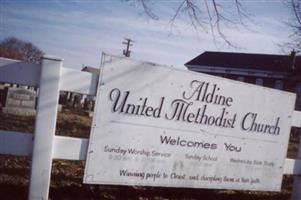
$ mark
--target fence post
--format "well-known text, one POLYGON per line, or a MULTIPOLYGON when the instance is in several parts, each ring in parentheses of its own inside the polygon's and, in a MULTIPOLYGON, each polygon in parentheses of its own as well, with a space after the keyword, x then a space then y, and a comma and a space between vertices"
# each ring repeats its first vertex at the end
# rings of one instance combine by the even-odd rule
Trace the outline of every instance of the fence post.
POLYGON ((41 70, 38 102, 33 145, 33 147, 30 179, 29 194, 29 200, 48 200, 52 161, 53 144, 54 140, 58 105, 59 91, 60 71, 62 64, 62 60, 57 58, 45 57, 42 59, 41 70))
MULTIPOLYGON (((293 189, 292 194, 291 200, 301 200, 301 176, 299 175, 294 175, 293 189)), ((296 159, 301 159, 301 137, 299 134, 299 139, 298 154, 296 159)), ((298 133, 301 134, 301 131, 299 130, 298 129, 298 133)))

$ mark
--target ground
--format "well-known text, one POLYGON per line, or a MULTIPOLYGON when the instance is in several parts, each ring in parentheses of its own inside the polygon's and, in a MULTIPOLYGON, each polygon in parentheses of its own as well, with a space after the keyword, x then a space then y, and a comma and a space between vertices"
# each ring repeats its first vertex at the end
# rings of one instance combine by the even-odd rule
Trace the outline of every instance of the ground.
MULTIPOLYGON (((183 200, 181 199, 190 200, 204 199, 209 200, 249 200, 253 199, 260 200, 285 200, 290 199, 292 188, 292 182, 293 178, 290 176, 284 176, 281 192, 260 192, 221 190, 189 189, 175 188, 151 187, 144 187, 97 185, 86 185, 82 183, 84 166, 84 161, 77 161, 55 160, 53 163, 51 179, 51 184, 49 198, 53 200, 92 200, 96 199, 129 200, 183 200)), ((28 191, 28 186, 30 170, 30 157, 16 156, 0 155, 0 199, 7 200, 20 200, 27 199, 28 191)), ((64 112, 58 114, 57 127, 56 135, 88 138, 92 119, 85 115, 84 113, 64 108, 64 112)), ((32 135, 34 129, 35 117, 22 117, 4 114, 0 113, 0 130, 7 130, 25 132, 32 135)), ((291 135, 288 153, 288 157, 293 158, 296 156, 298 139, 295 129, 291 135)))

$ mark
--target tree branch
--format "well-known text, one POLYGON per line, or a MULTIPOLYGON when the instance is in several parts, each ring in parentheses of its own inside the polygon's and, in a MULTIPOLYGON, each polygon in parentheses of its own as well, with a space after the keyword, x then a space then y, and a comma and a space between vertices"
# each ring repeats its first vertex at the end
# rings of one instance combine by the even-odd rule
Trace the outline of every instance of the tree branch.
MULTIPOLYGON (((243 19, 248 18, 248 13, 244 10, 240 0, 233 0, 234 10, 236 10, 236 13, 230 12, 224 8, 221 4, 218 3, 218 0, 181 0, 175 10, 175 13, 171 17, 169 22, 172 28, 175 24, 177 19, 182 15, 188 17, 189 22, 193 27, 196 31, 200 28, 205 32, 210 32, 214 40, 217 34, 228 46, 235 47, 223 31, 224 26, 240 24, 240 25, 247 26, 243 23, 243 19)), ((133 0, 139 3, 142 7, 147 16, 156 20, 160 17, 154 14, 147 2, 151 0, 133 0)), ((155 3, 159 3, 157 0, 155 3)))

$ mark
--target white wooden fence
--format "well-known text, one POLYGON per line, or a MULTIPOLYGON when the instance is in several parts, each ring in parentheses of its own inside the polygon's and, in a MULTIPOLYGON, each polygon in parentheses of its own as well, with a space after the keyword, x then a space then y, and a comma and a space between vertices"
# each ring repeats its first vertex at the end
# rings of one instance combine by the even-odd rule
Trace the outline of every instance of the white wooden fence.
MULTIPOLYGON (((13 83, 39 87, 39 92, 35 130, 34 135, 30 134, 0 130, 0 154, 32 156, 32 162, 30 180, 29 195, 28 199, 33 200, 40 199, 48 199, 49 188, 50 184, 52 160, 55 159, 80 160, 85 160, 88 146, 88 140, 83 138, 74 138, 70 137, 56 136, 55 132, 59 92, 61 90, 90 95, 96 95, 98 80, 98 76, 94 74, 66 68, 62 68, 63 62, 61 59, 50 57, 44 57, 41 65, 37 65, 9 59, 0 58, 0 82, 13 83)), ((294 175, 294 182, 292 200, 301 200, 301 144, 300 142, 298 155, 298 159, 286 159, 283 174, 294 175)), ((294 111, 292 123, 291 127, 301 127, 301 112, 294 111)))

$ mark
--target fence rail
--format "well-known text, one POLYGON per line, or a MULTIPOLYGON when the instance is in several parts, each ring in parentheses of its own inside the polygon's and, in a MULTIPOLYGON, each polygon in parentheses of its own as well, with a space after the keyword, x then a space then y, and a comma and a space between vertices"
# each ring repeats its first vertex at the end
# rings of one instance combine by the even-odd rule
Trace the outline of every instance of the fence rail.
MULTIPOLYGON (((0 57, 0 82, 10 83, 31 86, 39 86, 41 69, 40 65, 28 63, 26 62, 9 59, 5 59, 0 57)), ((98 75, 85 72, 78 70, 67 68, 62 67, 60 72, 60 76, 61 74, 59 88, 62 91, 66 91, 79 93, 89 95, 96 95, 98 79, 98 75)))
MULTIPOLYGON (((61 136, 55 136, 54 145, 53 159, 79 160, 86 160, 87 151, 88 145, 88 139, 84 138, 77 138, 61 136)), ((33 143, 32 142, 33 138, 32 134, 0 130, 0 153, 5 154, 21 156, 31 156, 33 143)), ((289 175, 301 175, 301 160, 287 158, 285 161, 284 170, 284 174, 289 175)))
POLYGON ((28 63, 26 62, 15 60, 10 59, 0 58, 0 82, 11 83, 24 85, 31 86, 39 86, 40 78, 40 72, 41 68, 40 65, 28 63))
POLYGON ((74 92, 89 95, 96 95, 98 79, 98 75, 73 69, 63 68, 62 67, 61 72, 60 90, 65 91, 74 92))

